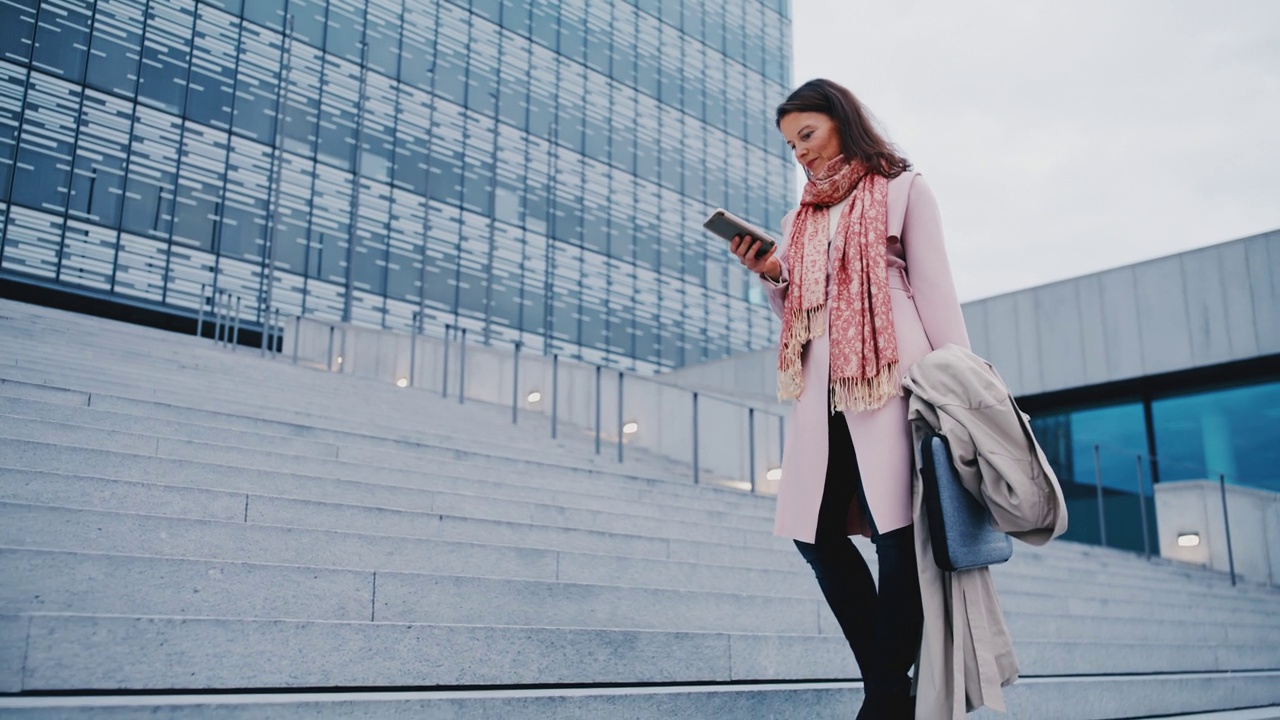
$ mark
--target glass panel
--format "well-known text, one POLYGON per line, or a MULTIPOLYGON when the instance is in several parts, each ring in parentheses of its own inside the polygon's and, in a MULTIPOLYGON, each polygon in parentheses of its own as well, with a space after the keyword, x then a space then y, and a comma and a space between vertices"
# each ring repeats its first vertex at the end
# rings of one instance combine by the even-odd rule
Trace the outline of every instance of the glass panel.
POLYGON ((503 60, 498 66, 499 80, 498 116, 506 123, 523 129, 526 125, 529 91, 529 42, 520 37, 504 37, 503 60))
POLYGON ((531 0, 531 31, 534 42, 555 52, 558 42, 558 32, 559 14, 556 0, 531 0))
POLYGON ((286 0, 251 0, 244 9, 244 20, 279 31, 283 30, 284 26, 286 0))
POLYGON ((353 199, 352 175, 317 163, 310 214, 311 223, 309 248, 308 271, 314 278, 332 282, 336 285, 345 286, 347 273, 347 255, 351 229, 350 224, 353 199))
POLYGON ((437 5, 432 2, 427 3, 409 2, 404 9, 404 22, 401 27, 402 37, 402 56, 400 62, 399 78, 405 83, 421 89, 428 90, 433 86, 433 70, 437 24, 437 5))
POLYGON ((306 45, 296 42, 291 44, 287 61, 287 80, 286 84, 283 138, 283 146, 285 150, 307 156, 313 156, 320 105, 322 53, 306 45))
POLYGON ((370 0, 365 32, 368 45, 368 65, 372 70, 392 78, 398 77, 400 60, 401 16, 403 9, 401 0, 370 0))
POLYGON ((168 239, 173 217, 174 190, 177 180, 177 159, 181 126, 177 118, 137 105, 122 220, 123 229, 145 236, 168 239))
POLYGON ((323 48, 326 25, 326 8, 327 0, 290 0, 288 10, 293 19, 293 35, 296 40, 316 48, 323 48))
POLYGON ((119 252, 115 261, 113 290, 123 295, 158 301, 162 300, 164 293, 164 279, 168 257, 168 242, 146 238, 122 232, 119 241, 119 252))
POLYGON ((195 51, 190 73, 191 83, 186 106, 186 118, 222 129, 230 126, 235 81, 233 76, 238 48, 238 21, 225 13, 202 5, 197 21, 194 44, 195 51))
POLYGON ((271 151, 268 146, 238 137, 232 137, 227 169, 225 200, 218 252, 223 256, 252 261, 261 261, 265 239, 268 201, 271 195, 271 151))
MULTIPOLYGON (((1100 540, 1097 480, 1101 477, 1108 545, 1139 551, 1143 549, 1138 501, 1137 456, 1146 456, 1146 433, 1142 404, 1135 403, 1041 415, 1032 419, 1032 428, 1059 480, 1066 498, 1071 521, 1065 539, 1098 544, 1100 540), (1099 447, 1095 463, 1094 445, 1099 447)), ((1150 495, 1148 477, 1144 482, 1144 496, 1150 495)))
POLYGON ((12 202, 61 214, 67 205, 77 121, 80 105, 81 89, 69 83, 40 73, 31 73, 28 85, 25 111, 17 155, 17 163, 12 192, 12 202))
POLYGON ((629 6, 618 4, 613 7, 614 26, 612 30, 611 72, 613 77, 626 85, 634 87, 636 80, 636 42, 635 38, 636 24, 635 10, 629 6))
POLYGON ((433 130, 430 122, 431 98, 428 93, 409 87, 400 87, 400 112, 396 128, 394 167, 394 181, 397 186, 408 188, 421 195, 428 194, 429 144, 433 130))
POLYGON ((528 37, 530 32, 531 9, 528 0, 502 0, 502 15, 501 19, 503 27, 523 37, 528 37))
POLYGON ((560 0, 559 7, 561 16, 559 25, 560 29, 558 50, 561 55, 578 63, 583 62, 585 51, 585 38, 586 10, 584 0, 560 0))
POLYGON ((195 15, 194 0, 173 0, 169 2, 149 2, 138 89, 139 101, 174 114, 180 114, 185 103, 188 74, 191 61, 191 46, 195 15))
POLYGON ((418 304, 422 298, 422 282, 426 211, 426 200, 420 195, 393 188, 392 193, 387 281, 387 296, 418 304))
POLYGON ((522 271, 522 233, 517 227, 503 223, 496 223, 494 228, 493 257, 489 280, 490 284, 489 317, 490 321, 507 327, 519 328, 521 311, 520 296, 520 282, 522 271))
POLYGON ((492 232, 491 222, 486 218, 471 212, 463 212, 459 249, 458 314, 481 319, 487 316, 488 291, 488 272, 492 232))
POLYGON ((317 135, 316 159, 344 170, 352 170, 355 156, 358 115, 363 99, 360 68, 355 63, 325 55, 323 90, 317 135))
POLYGON ((145 0, 100 0, 97 5, 90 48, 91 61, 88 66, 86 81, 91 86, 101 90, 131 96, 136 92, 142 43, 142 31, 145 14, 145 0))
POLYGON ((0 0, 0 51, 4 59, 26 64, 30 57, 34 41, 37 15, 37 0, 0 0))
POLYGON ((364 40, 365 0, 328 0, 328 11, 325 38, 325 48, 326 52, 338 55, 357 63, 362 62, 362 44, 364 40))
POLYGON ((130 104, 122 100, 89 90, 85 96, 80 116, 80 126, 69 201, 69 216, 111 227, 119 227, 122 202, 124 196, 126 159, 129 143, 132 116, 130 104))
POLYGON ((67 224, 60 260, 58 278, 60 282, 106 291, 110 291, 117 243, 117 231, 70 219, 67 224))
MULTIPOLYGON (((15 168, 14 159, 17 149, 19 122, 22 112, 22 100, 27 78, 27 69, 13 66, 6 63, 0 63, 0 201, 8 201, 10 197, 11 182, 15 168)), ((4 227, 0 223, 0 231, 4 227)))
MULTIPOLYGON (((31 61, 34 68, 77 82, 83 82, 88 52, 94 3, 89 0, 42 0, 31 61)), ((19 28, 25 23, 19 17, 19 28)), ((16 54, 22 54, 19 45, 16 54)))
POLYGON ((439 31, 436 50, 434 78, 434 89, 436 94, 459 104, 465 102, 470 15, 464 10, 448 4, 440 6, 439 17, 439 31))
POLYGON ((274 144, 276 128, 275 120, 279 113, 278 103, 284 99, 277 97, 282 47, 282 36, 278 33, 267 31, 255 25, 246 23, 241 34, 232 123, 234 132, 261 142, 274 144))
POLYGON ((307 264, 311 259, 320 260, 319 253, 310 253, 308 232, 311 216, 311 202, 313 180, 316 174, 314 161, 287 153, 281 153, 279 177, 272 179, 275 208, 270 214, 276 224, 272 229, 272 252, 276 268, 291 271, 300 275, 314 276, 319 270, 307 264))
POLYGON ((388 243, 387 236, 390 214, 391 189, 389 185, 361 177, 354 243, 353 264, 351 269, 353 285, 356 289, 380 295, 385 293, 388 243))
POLYGON ((430 307, 451 313, 455 311, 457 296, 457 257, 460 234, 461 211, 458 207, 433 201, 428 204, 428 237, 425 255, 426 303, 430 307))
POLYGON ((500 63, 499 56, 499 44, 500 30, 497 25, 473 15, 470 42, 468 49, 469 66, 468 71, 467 108, 491 116, 496 114, 497 100, 497 83, 500 63))
POLYGON ((466 143, 464 161, 464 180, 463 205, 468 209, 487 216, 492 214, 492 206, 494 183, 494 147, 496 123, 490 118, 468 112, 466 116, 466 143))
POLYGON ((10 206, 5 230, 3 254, 0 258, 0 267, 40 277, 51 279, 56 277, 60 254, 64 223, 62 216, 17 206, 10 206))
POLYGON ((178 178, 173 240, 206 252, 212 251, 215 232, 222 218, 222 194, 226 181, 226 161, 230 138, 226 133, 188 122, 183 130, 180 172, 178 178))
POLYGON ((382 182, 391 182, 395 146, 394 133, 397 113, 397 96, 391 80, 377 73, 366 73, 366 84, 361 110, 362 114, 357 163, 357 170, 361 175, 382 182))
POLYGON ((461 202, 463 182, 462 161, 464 140, 464 112, 461 107, 444 100, 437 100, 433 114, 432 145, 429 185, 431 198, 456 205, 461 202))
POLYGON ((529 113, 528 130, 530 134, 543 138, 550 138, 556 111, 557 60, 555 54, 535 44, 531 49, 528 83, 529 87, 529 113))
POLYGON ((586 29, 586 41, 587 45, 586 58, 586 64, 597 72, 606 75, 610 73, 611 26, 612 21, 610 4, 604 0, 590 0, 587 8, 586 29))
POLYGON ((1253 386, 1222 389, 1191 395, 1157 400, 1151 403, 1161 481, 1204 479, 1215 480, 1225 474, 1227 482, 1280 491, 1280 429, 1280 382, 1265 382, 1253 386))

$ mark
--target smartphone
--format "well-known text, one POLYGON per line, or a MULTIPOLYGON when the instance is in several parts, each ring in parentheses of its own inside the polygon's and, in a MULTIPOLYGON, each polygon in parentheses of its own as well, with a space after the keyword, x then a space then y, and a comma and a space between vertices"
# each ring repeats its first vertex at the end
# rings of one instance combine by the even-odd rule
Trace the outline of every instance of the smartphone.
POLYGON ((703 224, 705 229, 727 241, 731 241, 737 235, 748 235, 760 241, 761 245, 756 254, 757 259, 764 257, 775 247, 776 241, 767 233, 755 226, 741 219, 724 209, 717 209, 703 224))

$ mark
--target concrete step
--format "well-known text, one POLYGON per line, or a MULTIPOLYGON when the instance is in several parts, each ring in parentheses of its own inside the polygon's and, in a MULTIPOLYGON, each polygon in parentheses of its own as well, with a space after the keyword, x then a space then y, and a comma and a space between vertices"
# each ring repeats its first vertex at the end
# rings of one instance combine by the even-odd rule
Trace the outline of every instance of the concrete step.
MULTIPOLYGON (((663 687, 403 691, 208 695, 138 695, 0 698, 0 712, 16 720, 100 718, 118 720, 163 716, 176 719, 245 720, 288 720, 363 717, 421 717, 465 720, 554 719, 560 720, 714 718, 845 720, 855 714, 862 700, 861 683, 826 682, 822 683, 750 684, 663 687)), ((1004 690, 1011 711, 1006 715, 983 711, 972 717, 1014 720, 1107 720, 1136 716, 1122 713, 1214 707, 1233 702, 1270 702, 1280 684, 1276 673, 1220 674, 1206 673, 1165 677, 1127 676, 1120 678, 1028 678, 1004 690)), ((1280 710, 1274 707, 1191 715, 1161 716, 1170 720, 1279 720, 1280 710)))
MULTIPOLYGON (((670 496, 672 505, 709 505, 720 511, 755 517, 767 522, 772 514, 773 500, 718 488, 692 486, 681 478, 677 481, 661 481, 629 474, 631 469, 607 463, 595 465, 570 464, 563 453, 541 462, 531 463, 527 457, 511 457, 499 439, 486 450, 469 452, 450 447, 342 431, 331 431, 313 426, 265 421, 253 418, 96 395, 94 409, 123 413, 143 412, 165 420, 240 430, 251 434, 292 436, 350 447, 348 454, 363 453, 401 465, 420 468, 423 456, 432 456, 435 470, 442 468, 477 476, 472 467, 475 461, 514 461, 542 484, 580 492, 635 495, 635 487, 642 487, 652 493, 670 496)), ((44 391, 32 391, 36 386, 0 383, 0 396, 16 386, 31 395, 44 391)), ((67 397, 67 392, 54 389, 49 397, 59 401, 67 397)), ((490 466, 485 471, 491 479, 494 470, 490 466)), ((92 435, 84 432, 86 440, 92 435)))
POLYGON ((0 614, 51 613, 264 619, 375 621, 444 624, 807 634, 817 634, 819 599, 725 593, 433 574, 339 570, 324 568, 0 548, 0 572, 9 580, 0 591, 0 614))
POLYGON ((580 523, 635 518, 640 522, 670 525, 672 536, 734 536, 742 543, 773 546, 770 522, 762 518, 745 518, 716 508, 713 497, 701 503, 676 504, 676 498, 633 488, 596 488, 596 496, 573 492, 573 488, 590 480, 564 477, 548 479, 549 490, 538 486, 541 475, 489 462, 424 461, 421 470, 381 467, 345 460, 308 459, 270 451, 252 451, 204 443, 124 434, 100 435, 60 427, 61 433, 51 433, 46 425, 4 432, 0 439, 0 462, 13 470, 35 470, 73 474, 86 467, 109 479, 162 479, 166 484, 241 492, 250 489, 290 496, 375 503, 380 496, 388 503, 426 510, 458 505, 520 518, 550 511, 579 515, 580 523), (522 482, 489 480, 496 476, 522 482), (44 440, 13 438, 24 435, 44 440))
MULTIPOLYGON (((1081 584, 1076 576, 1093 577, 1091 569, 1045 567, 1042 563, 1026 563, 1025 569, 1016 561, 1002 568, 999 585, 1006 594, 1006 607, 1051 608, 1064 613, 1087 611, 1141 617, 1183 617, 1188 611, 1200 613, 1207 602, 1215 611, 1254 614, 1265 613, 1280 596, 1276 593, 1259 599, 1232 596, 1221 590, 1222 597, 1191 592, 1185 587, 1170 595, 1168 587, 1124 584, 1081 584)), ((108 480, 41 472, 0 468, 0 499, 23 503, 224 520, 239 524, 248 516, 249 508, 277 502, 280 498, 256 493, 213 491, 153 483, 108 480)), ((783 562, 789 575, 780 576, 772 570, 761 570, 762 576, 742 568, 735 580, 717 579, 720 589, 740 590, 733 582, 769 577, 772 584, 788 584, 779 579, 786 577, 813 592, 808 568, 794 560, 794 552, 786 547, 778 553, 759 553, 759 557, 783 562)), ((649 583, 657 581, 661 587, 678 587, 690 577, 685 571, 670 578, 656 578, 650 570, 639 575, 649 583)), ((551 508, 548 516, 563 521, 573 514, 551 508)), ((86 539, 77 549, 95 550, 94 540, 86 539)), ((427 511, 436 512, 431 506, 434 495, 421 500, 427 511)), ((864 546, 863 550, 874 568, 874 553, 864 546)), ((759 558, 754 553, 736 559, 745 562, 759 558)), ((480 498, 476 501, 482 508, 492 500, 480 498)), ((245 559, 235 556, 217 556, 213 559, 245 559)), ((404 508, 403 497, 392 497, 404 508)), ((530 519, 523 515, 514 519, 522 522, 530 519)), ((157 554, 152 548, 140 554, 157 554)), ((302 560, 307 564, 323 564, 316 561, 302 560)))
MULTIPOLYGON (((818 592, 807 567, 789 554, 790 570, 775 570, 585 553, 543 551, 467 543, 394 538, 368 533, 307 531, 241 522, 239 506, 227 506, 225 522, 5 503, 0 509, 8 524, 0 533, 0 543, 11 547, 111 553, 238 562, 336 567, 349 569, 471 575, 626 586, 817 598, 818 592), (407 549, 416 543, 422 546, 419 552, 407 549)), ((1034 637, 1050 637, 1054 631, 1072 637, 1090 629, 1061 629, 1055 617, 1091 617, 1123 620, 1124 626, 1156 630, 1156 621, 1197 622, 1197 637, 1250 640, 1277 637, 1273 602, 1267 599, 1252 604, 1238 601, 1227 607, 1211 598, 1179 594, 1171 601, 1165 591, 1132 592, 1096 598, 1071 597, 1071 582, 1063 580, 1061 593, 1036 582, 1023 583, 1002 593, 1002 603, 1009 615, 1045 616, 1027 626, 1034 637)), ((839 632, 825 607, 820 605, 823 632, 839 632)), ((48 589, 34 583, 16 587, 43 592, 48 589)))
MULTIPOLYGON (((358 620, 450 624, 840 635, 840 630, 820 598, 663 589, 625 585, 360 570, 0 547, 0 572, 8 581, 0 590, 0 614, 50 613, 317 620, 358 620)), ((1011 609, 1006 602, 1006 615, 1013 635, 1026 641, 1067 637, 1083 640, 1142 642, 1159 636, 1168 619, 1113 617, 1103 608, 1071 614, 1033 604, 1030 610, 1011 609)), ((1280 627, 1249 624, 1245 617, 1206 617, 1180 634, 1185 642, 1280 646, 1280 627)))
MULTIPOLYGON (((542 428, 511 425, 509 417, 466 420, 469 413, 486 410, 473 403, 465 410, 455 405, 442 409, 417 403, 396 413, 380 390, 353 395, 344 401, 315 387, 299 387, 293 394, 276 387, 273 391, 281 400, 265 407, 244 396, 244 383, 228 377, 230 387, 220 390, 204 379, 200 394, 187 389, 148 392, 142 398, 130 390, 134 383, 107 385, 95 378, 94 391, 85 391, 85 404, 108 408, 149 403, 156 406, 152 415, 186 419, 215 412, 220 423, 230 416, 237 418, 236 427, 253 430, 250 425, 265 423, 288 424, 347 433, 355 432, 424 446, 435 442, 445 448, 522 459, 531 456, 563 465, 570 463, 621 476, 640 477, 671 482, 673 489, 691 486, 689 467, 637 450, 627 450, 627 463, 620 466, 607 442, 604 455, 596 456, 590 451, 592 440, 565 427, 559 440, 551 441, 542 428), (295 397, 319 394, 330 397, 325 405, 309 409, 300 407, 295 397), (570 455, 561 454, 573 447, 570 455)), ((40 387, 10 370, 4 371, 11 381, 0 389, 13 385, 40 387)), ((415 399, 432 401, 431 393, 418 393, 415 399)), ((404 397, 406 391, 394 391, 404 397)))
MULTIPOLYGON (((500 497, 516 492, 523 498, 531 498, 531 487, 542 497, 557 495, 562 502, 580 498, 614 498, 613 508, 628 506, 641 496, 663 506, 659 511, 663 517, 770 531, 772 501, 761 498, 749 505, 724 504, 721 493, 713 490, 691 495, 667 492, 663 485, 649 485, 642 494, 636 488, 638 482, 615 478, 608 479, 565 473, 563 468, 543 465, 521 468, 505 468, 503 459, 405 443, 367 443, 353 446, 240 431, 228 431, 170 421, 177 429, 163 433, 100 428, 78 422, 57 421, 15 414, 3 415, 3 401, 0 397, 0 438, 54 443, 65 446, 117 450, 149 455, 166 455, 170 446, 191 443, 207 444, 227 454, 237 453, 243 467, 251 457, 234 451, 233 447, 281 457, 274 459, 274 468, 284 464, 296 469, 298 456, 323 461, 357 462, 364 467, 413 471, 415 475, 440 478, 432 487, 475 493, 478 486, 486 489, 482 493, 500 497), (361 454, 369 455, 369 462, 360 462, 351 456, 361 454), (501 469, 520 469, 519 473, 497 471, 501 469), (505 476, 523 482, 505 482, 505 476)), ((92 411, 98 414, 88 420, 111 420, 115 414, 92 411)))
MULTIPOLYGON (((394 623, 30 614, 0 621, 0 631, 10 637, 4 646, 12 655, 2 667, 24 667, 19 690, 160 689, 477 686, 533 684, 721 682, 732 680, 839 679, 854 674, 853 659, 842 636, 778 635, 394 623)), ((1018 640, 1015 644, 1026 675, 1056 675, 1240 671, 1280 667, 1280 648, 1255 646, 1232 648, 1185 642, 1052 641, 1018 640)))

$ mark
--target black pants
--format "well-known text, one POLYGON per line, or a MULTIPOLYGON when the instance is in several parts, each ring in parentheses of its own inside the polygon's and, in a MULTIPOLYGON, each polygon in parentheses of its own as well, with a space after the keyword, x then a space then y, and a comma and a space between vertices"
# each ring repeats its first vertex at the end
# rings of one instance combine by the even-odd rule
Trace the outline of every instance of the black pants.
POLYGON ((922 612, 912 526, 883 533, 872 531, 879 569, 879 592, 867 564, 847 534, 847 514, 851 501, 860 503, 874 530, 876 524, 866 505, 856 459, 844 414, 837 412, 829 422, 829 460, 814 544, 796 541, 796 545, 813 570, 823 594, 848 641, 862 674, 867 700, 864 710, 867 717, 894 717, 905 711, 910 692, 909 672, 918 654, 922 629, 922 612), (873 703, 878 710, 868 710, 873 703))

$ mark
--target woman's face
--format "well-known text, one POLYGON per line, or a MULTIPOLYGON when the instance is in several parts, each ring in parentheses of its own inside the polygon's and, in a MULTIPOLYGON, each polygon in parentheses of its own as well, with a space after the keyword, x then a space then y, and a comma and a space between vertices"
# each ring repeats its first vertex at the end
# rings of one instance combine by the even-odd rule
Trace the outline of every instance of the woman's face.
POLYGON ((841 154, 838 130, 833 120, 824 113, 814 112, 796 112, 784 115, 779 123, 779 128, 787 143, 792 149, 798 162, 811 174, 818 174, 828 161, 835 158, 841 154))

